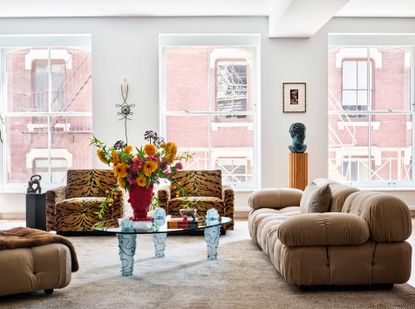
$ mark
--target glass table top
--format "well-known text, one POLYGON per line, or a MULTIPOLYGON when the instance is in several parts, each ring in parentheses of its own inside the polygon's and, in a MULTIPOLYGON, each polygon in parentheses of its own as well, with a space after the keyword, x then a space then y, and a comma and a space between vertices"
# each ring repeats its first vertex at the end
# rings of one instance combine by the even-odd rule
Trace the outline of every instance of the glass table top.
POLYGON ((187 231, 192 231, 203 230, 210 227, 219 226, 227 224, 232 222, 232 219, 228 217, 221 217, 219 221, 217 220, 207 223, 204 221, 198 223, 197 227, 193 226, 180 228, 168 228, 167 221, 164 225, 159 226, 151 222, 147 223, 147 227, 135 228, 131 230, 123 230, 119 227, 115 228, 94 228, 94 230, 99 231, 104 233, 121 234, 146 234, 167 233, 171 233, 187 231))

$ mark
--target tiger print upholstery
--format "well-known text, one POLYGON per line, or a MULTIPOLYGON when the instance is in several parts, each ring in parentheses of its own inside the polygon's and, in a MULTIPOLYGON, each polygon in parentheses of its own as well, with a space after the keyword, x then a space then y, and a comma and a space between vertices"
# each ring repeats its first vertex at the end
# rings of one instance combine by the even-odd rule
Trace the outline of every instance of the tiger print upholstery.
MULTIPOLYGON (((203 220, 208 209, 213 208, 217 209, 220 215, 234 218, 234 192, 230 186, 222 186, 221 175, 221 170, 183 170, 176 173, 173 183, 179 184, 185 191, 187 198, 181 197, 176 197, 176 190, 170 186, 163 187, 158 190, 158 200, 159 206, 165 209, 167 214, 176 217, 180 216, 179 210, 183 207, 183 203, 190 202, 190 207, 196 208, 198 217, 203 220)), ((234 230, 233 223, 224 226, 224 230, 234 230)))
MULTIPOLYGON (((107 192, 111 190, 116 181, 116 179, 111 170, 68 170, 68 181, 67 186, 47 191, 46 196, 47 226, 47 230, 54 230, 60 232, 82 232, 89 231, 93 225, 99 221, 95 212, 99 210, 99 207, 105 199, 107 192)), ((112 206, 108 208, 108 211, 105 217, 108 226, 117 226, 117 219, 124 215, 124 206, 123 191, 117 190, 113 193, 112 200, 112 206)))

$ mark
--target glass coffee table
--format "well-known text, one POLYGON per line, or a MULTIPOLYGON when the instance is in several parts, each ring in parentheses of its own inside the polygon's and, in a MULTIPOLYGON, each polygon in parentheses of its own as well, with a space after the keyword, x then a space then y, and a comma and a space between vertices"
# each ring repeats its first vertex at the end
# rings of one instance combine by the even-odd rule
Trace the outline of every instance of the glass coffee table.
POLYGON ((153 239, 155 250, 155 258, 163 258, 165 254, 164 254, 166 239, 168 234, 185 234, 186 232, 190 233, 203 230, 207 246, 207 256, 208 260, 217 260, 217 248, 219 244, 220 232, 221 226, 231 223, 232 219, 228 217, 221 217, 219 220, 209 221, 209 223, 205 222, 199 222, 197 227, 183 228, 168 228, 166 223, 159 226, 149 223, 148 227, 125 230, 120 228, 95 228, 95 230, 105 233, 117 234, 118 238, 119 252, 121 263, 121 270, 122 276, 130 276, 133 274, 134 258, 136 247, 136 239, 138 234, 151 234, 153 239))

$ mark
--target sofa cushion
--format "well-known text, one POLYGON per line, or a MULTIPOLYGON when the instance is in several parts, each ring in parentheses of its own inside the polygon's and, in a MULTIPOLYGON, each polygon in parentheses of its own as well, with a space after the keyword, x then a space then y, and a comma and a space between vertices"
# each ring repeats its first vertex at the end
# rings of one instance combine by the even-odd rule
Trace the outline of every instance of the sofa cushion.
MULTIPOLYGON (((91 229, 92 225, 99 221, 98 217, 95 213, 99 210, 99 206, 105 201, 105 197, 81 197, 77 198, 73 198, 64 200, 56 204, 56 231, 87 231, 91 229)), ((117 223, 108 216, 109 224, 109 225, 113 225, 117 223)))
POLYGON ((288 218, 301 214, 300 207, 287 207, 280 210, 269 208, 262 208, 252 211, 249 216, 248 221, 248 226, 250 235, 253 241, 257 244, 263 248, 268 237, 274 230, 274 228, 279 226, 282 222, 288 218), (271 221, 275 223, 275 226, 269 226, 267 222, 272 222, 271 221))
POLYGON ((360 190, 355 187, 339 183, 335 181, 323 178, 319 178, 312 181, 320 186, 328 184, 330 188, 331 192, 331 200, 329 210, 331 212, 341 212, 345 201, 348 196, 353 193, 360 190))
POLYGON ((359 216, 368 223, 371 234, 371 239, 380 242, 393 242, 406 240, 411 234, 412 229, 411 218, 408 207, 403 201, 396 197, 385 193, 365 191, 361 191, 351 194, 344 203, 343 212, 355 214, 359 216))
MULTIPOLYGON (((190 202, 189 207, 197 209, 197 216, 204 216, 209 208, 213 208, 217 209, 220 215, 224 215, 224 201, 221 199, 216 197, 197 196, 187 197, 188 202, 190 202)), ((168 213, 173 216, 180 216, 180 209, 182 209, 186 203, 186 198, 182 197, 174 198, 168 201, 168 213)))
POLYGON ((302 213, 325 212, 327 212, 329 209, 331 198, 331 192, 330 188, 328 184, 324 184, 320 186, 312 182, 305 189, 300 202, 300 208, 302 213))
POLYGON ((315 213, 311 214, 303 214, 292 217, 286 220, 279 226, 278 233, 278 237, 283 244, 290 246, 308 246, 331 245, 359 245, 369 240, 369 228, 367 223, 359 217, 354 215, 341 213, 315 213))
POLYGON ((279 209, 291 206, 299 206, 301 198, 303 193, 301 190, 289 188, 281 188, 277 189, 271 188, 267 188, 256 191, 250 194, 248 201, 248 203, 252 209, 267 208, 279 209))

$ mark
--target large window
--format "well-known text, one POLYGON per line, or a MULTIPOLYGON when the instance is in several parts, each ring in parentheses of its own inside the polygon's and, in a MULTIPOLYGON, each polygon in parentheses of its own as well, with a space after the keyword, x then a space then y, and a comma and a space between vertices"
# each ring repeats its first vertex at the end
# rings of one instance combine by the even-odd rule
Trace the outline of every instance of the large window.
MULTIPOLYGON (((89 142, 92 132, 91 71, 91 55, 89 46, 80 46, 70 47, 62 44, 50 46, 37 44, 32 47, 0 47, 1 57, 0 88, 2 93, 1 112, 5 120, 3 130, 4 142, 1 146, 1 181, 3 190, 24 190, 31 175, 38 174, 42 176, 41 186, 58 185, 66 183, 66 169, 71 168, 92 168, 92 153, 89 142)), ((24 36, 18 38, 24 43, 24 36)), ((59 37, 52 38, 59 42, 59 37)))
MULTIPOLYGON (((258 88, 259 81, 258 48, 259 39, 255 35, 255 43, 226 45, 217 43, 213 36, 205 37, 186 37, 187 41, 182 43, 183 37, 167 36, 167 44, 162 36, 160 40, 161 70, 161 132, 167 139, 176 141, 181 151, 189 151, 194 154, 194 159, 185 167, 191 169, 221 169, 224 183, 233 185, 237 189, 251 189, 258 186, 258 176, 260 165, 258 153, 259 136, 258 127, 258 105, 259 101, 258 88), (210 44, 203 44, 205 39, 210 44), (193 38, 197 43, 192 42, 193 38)), ((226 41, 226 36, 220 38, 221 42, 226 41)))
POLYGON ((413 160, 413 111, 411 101, 411 91, 413 87, 412 72, 412 54, 414 50, 412 46, 377 45, 365 46, 330 46, 329 51, 328 71, 329 75, 329 177, 344 182, 356 184, 380 186, 388 185, 392 186, 413 184, 414 179, 413 160))

